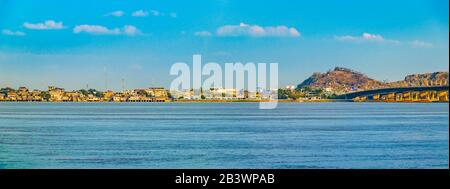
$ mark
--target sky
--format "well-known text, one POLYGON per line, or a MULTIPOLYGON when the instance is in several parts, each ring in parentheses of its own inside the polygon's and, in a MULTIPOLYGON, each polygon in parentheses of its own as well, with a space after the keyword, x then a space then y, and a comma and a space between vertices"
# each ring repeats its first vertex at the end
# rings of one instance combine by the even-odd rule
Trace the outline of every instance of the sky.
POLYGON ((416 0, 402 1, 380 0, 319 0, 315 1, 287 0, 191 0, 69 0, 65 1, 51 0, 0 0, 0 87, 15 87, 24 86, 34 89, 45 89, 51 84, 71 90, 87 88, 122 90, 122 81, 127 89, 161 86, 167 88, 176 76, 169 75, 170 67, 177 62, 192 64, 192 55, 202 54, 203 64, 214 62, 222 64, 230 62, 279 63, 279 86, 299 84, 314 72, 325 72, 337 66, 350 68, 362 72, 375 79, 386 81, 402 80, 408 74, 449 70, 449 0, 416 0))

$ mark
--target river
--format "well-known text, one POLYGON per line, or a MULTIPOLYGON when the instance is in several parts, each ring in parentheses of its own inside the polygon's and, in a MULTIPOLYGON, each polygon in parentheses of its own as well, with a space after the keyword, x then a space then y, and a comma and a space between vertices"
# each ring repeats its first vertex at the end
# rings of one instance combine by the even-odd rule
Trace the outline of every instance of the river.
POLYGON ((0 103, 0 168, 226 168, 298 168, 302 169, 315 168, 402 168, 449 168, 449 107, 447 103, 416 103, 280 103, 275 110, 260 110, 257 103, 10 103, 0 103))

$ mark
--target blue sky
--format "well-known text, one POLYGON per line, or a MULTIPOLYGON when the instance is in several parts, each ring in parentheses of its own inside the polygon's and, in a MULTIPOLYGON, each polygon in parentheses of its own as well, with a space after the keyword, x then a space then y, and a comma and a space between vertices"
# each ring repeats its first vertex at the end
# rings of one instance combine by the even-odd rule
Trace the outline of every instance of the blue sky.
POLYGON ((177 0, 70 0, 66 1, 48 0, 0 0, 0 87, 9 87, 27 86, 31 88, 45 89, 47 85, 55 85, 69 89, 85 88, 88 83, 91 88, 105 89, 103 72, 107 71, 108 89, 121 90, 121 78, 125 79, 126 88, 158 86, 168 87, 174 76, 169 75, 170 66, 177 61, 191 63, 193 54, 202 54, 205 63, 210 60, 219 63, 234 62, 279 62, 280 85, 296 85, 316 71, 324 72, 337 66, 348 67, 362 72, 376 79, 393 81, 402 79, 406 74, 439 71, 448 71, 449 53, 449 2, 445 0, 412 0, 408 1, 370 0, 325 0, 313 1, 271 0, 258 1, 252 0, 195 0, 191 1, 177 0))

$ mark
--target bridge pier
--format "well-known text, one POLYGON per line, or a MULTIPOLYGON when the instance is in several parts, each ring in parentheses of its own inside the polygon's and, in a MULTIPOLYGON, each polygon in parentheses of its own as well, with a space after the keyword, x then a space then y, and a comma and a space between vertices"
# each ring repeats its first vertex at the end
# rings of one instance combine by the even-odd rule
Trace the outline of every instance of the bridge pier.
POLYGON ((399 93, 395 94, 396 96, 395 97, 395 101, 398 102, 403 102, 404 101, 403 97, 403 93, 399 93))
POLYGON ((380 94, 376 94, 374 95, 373 96, 373 101, 380 101, 381 99, 381 95, 380 94))
POLYGON ((404 92, 402 93, 403 97, 403 101, 406 102, 411 102, 412 100, 412 96, 411 92, 404 92))
POLYGON ((438 94, 439 101, 444 102, 449 102, 449 92, 447 91, 439 91, 438 94))

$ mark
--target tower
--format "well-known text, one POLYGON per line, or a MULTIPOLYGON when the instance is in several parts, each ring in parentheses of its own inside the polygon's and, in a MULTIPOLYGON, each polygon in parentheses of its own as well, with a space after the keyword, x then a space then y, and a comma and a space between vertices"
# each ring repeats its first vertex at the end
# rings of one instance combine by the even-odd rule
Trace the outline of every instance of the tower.
POLYGON ((105 83, 104 91, 107 91, 108 89, 107 77, 107 73, 106 66, 104 68, 104 85, 105 83))
POLYGON ((122 91, 125 91, 125 81, 123 77, 121 80, 121 83, 122 91))

